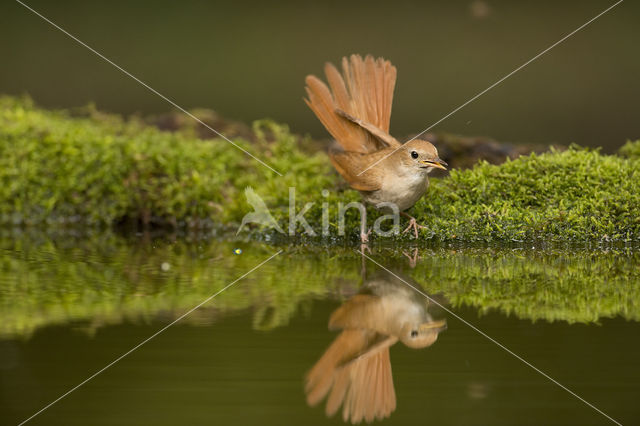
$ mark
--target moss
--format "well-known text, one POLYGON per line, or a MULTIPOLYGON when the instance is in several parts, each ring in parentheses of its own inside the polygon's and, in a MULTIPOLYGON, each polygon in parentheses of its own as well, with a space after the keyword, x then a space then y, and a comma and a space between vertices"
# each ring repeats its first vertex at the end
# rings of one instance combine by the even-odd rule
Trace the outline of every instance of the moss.
POLYGON ((635 141, 628 141, 620 148, 619 153, 623 156, 632 159, 636 160, 640 160, 640 139, 635 141))
MULTIPOLYGON (((40 235, 14 235, 0 239, 0 247, 5 254, 0 261, 2 284, 0 288, 0 336, 28 336, 40 327, 81 321, 90 329, 125 321, 147 322, 159 316, 176 318, 273 254, 278 248, 257 244, 240 245, 244 252, 240 255, 231 254, 238 244, 216 240, 206 242, 128 241, 111 233, 96 233, 74 237, 67 234, 54 239, 40 235)), ((621 316, 630 320, 640 320, 640 252, 625 250, 579 250, 445 249, 423 250, 416 269, 409 269, 401 251, 383 248, 374 252, 373 257, 432 294, 440 294, 454 310, 465 304, 483 312, 494 310, 523 319, 591 323, 609 317, 621 316)), ((190 316, 192 321, 205 322, 242 310, 252 310, 254 329, 270 329, 285 325, 296 312, 308 312, 314 300, 322 298, 341 299, 356 291, 361 282, 361 258, 351 248, 283 247, 284 253, 224 292, 190 316)), ((374 274, 374 264, 368 263, 368 274, 374 274)))
POLYGON ((87 117, 73 117, 67 112, 38 109, 30 100, 1 97, 0 102, 0 224, 31 225, 77 223, 108 226, 124 221, 209 227, 214 223, 227 223, 242 217, 247 208, 242 190, 250 184, 261 194, 277 193, 279 189, 296 186, 302 191, 333 183, 326 158, 321 154, 316 156, 302 155, 296 148, 297 138, 289 133, 286 127, 263 121, 254 124, 257 142, 252 144, 242 139, 233 141, 240 147, 267 161, 276 169, 289 172, 283 179, 222 139, 203 140, 195 138, 191 132, 165 132, 136 120, 124 121, 116 116, 94 113, 87 117), (273 141, 267 141, 266 134, 273 136, 273 141))
MULTIPOLYGON (((0 101, 0 224, 39 225, 81 224, 107 226, 122 222, 169 225, 175 227, 210 228, 218 224, 236 228, 246 212, 253 211, 244 198, 244 188, 250 186, 265 200, 275 218, 286 228, 289 206, 288 187, 296 187, 298 212, 308 201, 314 203, 305 217, 316 231, 320 232, 323 202, 329 205, 330 229, 336 235, 338 204, 359 200, 358 192, 346 189, 322 152, 310 156, 299 148, 303 143, 284 126, 267 121, 254 122, 250 142, 237 136, 234 142, 283 173, 280 177, 222 139, 200 139, 193 128, 172 132, 162 131, 139 120, 128 120, 91 110, 80 117, 61 111, 48 111, 35 107, 30 100, 2 97, 0 101), (323 188, 331 190, 327 197, 320 195, 323 188)), ((640 161, 573 147, 567 150, 526 156, 498 165, 481 162, 470 170, 453 170, 449 178, 433 179, 431 188, 411 211, 428 229, 420 235, 425 240, 499 241, 540 239, 562 241, 589 240, 640 240, 640 161)), ((357 235, 357 210, 351 209, 347 216, 347 228, 353 238, 357 235)), ((628 144, 620 151, 627 156, 632 156, 636 144, 628 144)), ((370 209, 370 219, 374 221, 380 214, 370 209)), ((410 239, 408 234, 397 239, 410 239)))
POLYGON ((562 241, 583 240, 638 240, 640 236, 640 175, 640 163, 615 156, 602 155, 598 151, 573 147, 563 152, 552 151, 545 154, 524 156, 497 166, 481 163, 469 171, 452 171, 450 179, 442 179, 431 186, 429 194, 414 207, 416 212, 430 228, 429 232, 437 239, 490 240, 525 240, 538 239, 562 241))

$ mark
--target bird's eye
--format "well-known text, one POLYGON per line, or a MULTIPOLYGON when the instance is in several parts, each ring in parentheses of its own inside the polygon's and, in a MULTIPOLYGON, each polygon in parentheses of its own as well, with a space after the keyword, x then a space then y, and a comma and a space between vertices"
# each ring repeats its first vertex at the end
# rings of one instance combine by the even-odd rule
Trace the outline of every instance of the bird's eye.
POLYGON ((414 159, 416 159, 420 156, 419 155, 416 151, 412 151, 411 153, 411 157, 414 159))
POLYGON ((412 330, 411 333, 411 337, 414 338, 418 336, 418 331, 416 330, 412 330))

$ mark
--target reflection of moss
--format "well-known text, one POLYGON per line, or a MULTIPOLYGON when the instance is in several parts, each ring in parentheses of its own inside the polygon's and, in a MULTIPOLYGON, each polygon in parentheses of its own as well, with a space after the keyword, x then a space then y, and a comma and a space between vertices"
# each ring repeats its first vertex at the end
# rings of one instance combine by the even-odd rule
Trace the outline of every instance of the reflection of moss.
MULTIPOLYGON (((241 255, 232 255, 235 244, 218 242, 179 242, 127 243, 120 237, 104 234, 74 238, 66 237, 53 240, 16 235, 11 239, 0 239, 0 246, 5 254, 0 261, 0 335, 29 335, 39 327, 82 320, 92 327, 129 320, 147 320, 162 314, 177 317, 202 301, 274 253, 278 248, 265 246, 245 246, 241 255)), ((523 319, 578 322, 594 322, 603 317, 621 316, 628 319, 640 320, 640 253, 631 251, 520 251, 483 249, 454 251, 439 249, 422 253, 422 259, 416 268, 405 272, 430 293, 442 293, 454 308, 465 303, 481 310, 496 309, 523 319)), ((292 248, 236 284, 184 320, 187 321, 210 321, 219 315, 245 309, 253 310, 253 326, 257 329, 268 329, 286 324, 293 314, 316 298, 353 292, 360 283, 360 258, 350 249, 314 249, 292 248)), ((406 258, 384 250, 373 255, 387 265, 406 264, 406 258)))
MULTIPOLYGON (((356 191, 344 191, 324 152, 310 155, 300 151, 300 139, 290 133, 286 127, 265 121, 255 123, 250 143, 238 137, 235 142, 283 173, 282 178, 222 139, 204 140, 196 138, 194 128, 166 133, 135 119, 128 121, 90 109, 81 117, 35 108, 29 100, 0 97, 0 224, 24 224, 55 225, 75 223, 98 225, 111 225, 121 222, 155 223, 190 229, 237 224, 251 208, 245 200, 243 188, 250 186, 264 199, 276 219, 286 228, 289 210, 288 187, 296 187, 298 213, 306 203, 314 203, 305 217, 316 231, 320 232, 323 202, 329 205, 330 230, 336 235, 338 203, 360 200, 356 191), (332 190, 327 197, 320 195, 323 189, 332 190)), ((575 240, 639 240, 640 234, 640 162, 575 148, 565 151, 526 156, 498 165, 479 163, 472 169, 452 172, 450 178, 434 179, 428 192, 413 209, 413 213, 429 230, 422 230, 422 237, 440 240, 521 240, 528 239, 575 240)), ((347 215, 347 230, 357 230, 357 213, 352 208, 347 215)), ((621 152, 631 157, 636 145, 628 144, 621 152)), ((370 219, 374 220, 379 214, 371 210, 370 219)), ((410 239, 407 234, 397 238, 410 239)))
MULTIPOLYGON (((88 320, 95 325, 122 321, 124 319, 148 319, 162 313, 178 316, 216 292, 273 254, 277 249, 265 247, 244 250, 241 255, 234 255, 232 244, 208 244, 204 247, 179 243, 156 242, 152 244, 128 245, 120 238, 101 235, 71 242, 63 240, 52 242, 46 239, 37 243, 30 238, 16 238, 12 240, 0 240, 0 247, 9 253, 0 260, 2 279, 0 289, 0 335, 29 333, 41 326, 78 320, 88 320)), ((314 262, 301 262, 286 255, 281 256, 240 281, 203 308, 211 305, 213 314, 249 308, 255 309, 255 328, 270 328, 285 324, 296 309, 302 299, 323 295, 331 289, 330 276, 323 266, 328 266, 333 274, 345 268, 336 266, 336 259, 325 265, 314 262), (264 317, 263 311, 269 311, 268 317, 264 317)))
POLYGON ((476 307, 483 311, 494 309, 526 319, 551 321, 560 320, 571 322, 597 322, 600 318, 620 316, 632 320, 640 321, 640 255, 638 251, 624 250, 522 251, 467 250, 460 252, 440 252, 433 256, 426 256, 413 275, 417 282, 429 283, 426 287, 431 291, 442 292, 454 306, 465 304, 476 307))

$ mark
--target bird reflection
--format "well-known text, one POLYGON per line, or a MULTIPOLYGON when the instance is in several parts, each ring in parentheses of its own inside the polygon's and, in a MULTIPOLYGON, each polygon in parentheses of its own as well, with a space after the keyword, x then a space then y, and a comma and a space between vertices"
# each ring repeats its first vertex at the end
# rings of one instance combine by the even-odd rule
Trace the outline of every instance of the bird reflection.
POLYGON ((447 327, 444 320, 434 321, 427 310, 428 300, 391 274, 381 273, 365 282, 360 292, 352 297, 331 314, 329 325, 330 330, 342 330, 336 338, 306 376, 305 389, 308 405, 317 405, 327 395, 326 414, 332 417, 342 405, 342 417, 345 422, 359 423, 363 420, 369 422, 387 417, 396 409, 396 399, 391 368, 389 348, 398 341, 412 348, 426 348, 435 342, 439 333, 447 327))

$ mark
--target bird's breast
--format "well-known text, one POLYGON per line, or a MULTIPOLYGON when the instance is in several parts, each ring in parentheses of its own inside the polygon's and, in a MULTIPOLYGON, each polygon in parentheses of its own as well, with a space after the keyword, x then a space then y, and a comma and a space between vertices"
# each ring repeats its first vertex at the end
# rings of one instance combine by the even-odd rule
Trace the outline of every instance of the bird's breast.
POLYGON ((366 201, 372 204, 377 205, 383 202, 396 204, 401 212, 413 206, 422 196, 427 190, 429 183, 426 174, 416 173, 406 175, 392 175, 385 177, 379 190, 365 194, 366 201))

